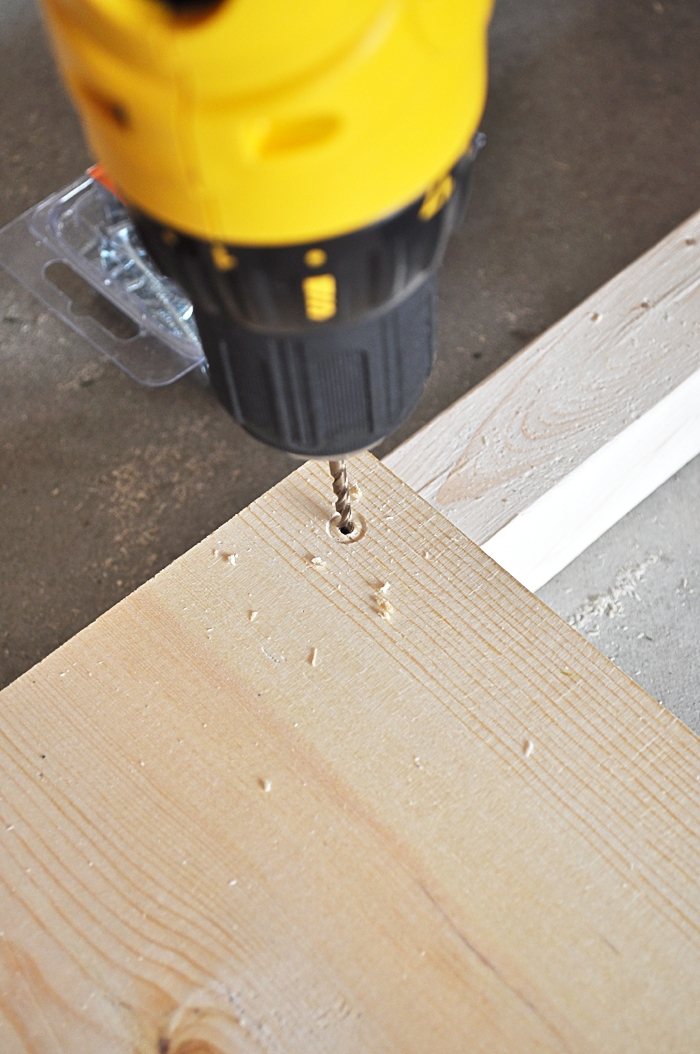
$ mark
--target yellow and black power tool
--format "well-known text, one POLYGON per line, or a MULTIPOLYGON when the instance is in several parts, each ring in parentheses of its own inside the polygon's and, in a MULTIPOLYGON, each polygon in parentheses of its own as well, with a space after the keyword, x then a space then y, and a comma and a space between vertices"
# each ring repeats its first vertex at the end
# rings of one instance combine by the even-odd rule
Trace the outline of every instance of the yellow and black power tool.
POLYGON ((256 438, 297 455, 331 458, 369 447, 396 429, 416 404, 433 364, 435 335, 435 274, 449 235, 459 220, 466 197, 486 88, 486 33, 491 0, 87 0, 43 0, 64 77, 82 115, 89 142, 130 209, 143 242, 163 272, 178 282, 190 297, 215 391, 229 412, 256 438))

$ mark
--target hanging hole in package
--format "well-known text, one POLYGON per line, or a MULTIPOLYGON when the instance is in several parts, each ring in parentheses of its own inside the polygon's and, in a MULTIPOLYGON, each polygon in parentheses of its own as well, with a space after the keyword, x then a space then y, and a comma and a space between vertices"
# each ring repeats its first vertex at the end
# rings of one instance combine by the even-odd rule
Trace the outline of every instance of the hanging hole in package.
POLYGON ((205 363, 190 301, 173 282, 160 273, 140 242, 124 204, 101 180, 98 165, 78 180, 34 206, 0 231, 0 264, 43 303, 138 382, 150 386, 162 386, 172 382, 205 363))

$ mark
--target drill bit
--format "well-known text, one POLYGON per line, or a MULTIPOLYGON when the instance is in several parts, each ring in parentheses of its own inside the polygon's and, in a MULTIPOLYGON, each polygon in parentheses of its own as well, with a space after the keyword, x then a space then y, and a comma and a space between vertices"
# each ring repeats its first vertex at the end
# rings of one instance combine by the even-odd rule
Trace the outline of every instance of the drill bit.
POLYGON ((329 460, 330 472, 333 478, 333 488, 336 499, 335 507, 340 518, 338 524, 339 531, 345 535, 351 534, 355 528, 352 518, 352 509, 350 499, 346 460, 329 460))

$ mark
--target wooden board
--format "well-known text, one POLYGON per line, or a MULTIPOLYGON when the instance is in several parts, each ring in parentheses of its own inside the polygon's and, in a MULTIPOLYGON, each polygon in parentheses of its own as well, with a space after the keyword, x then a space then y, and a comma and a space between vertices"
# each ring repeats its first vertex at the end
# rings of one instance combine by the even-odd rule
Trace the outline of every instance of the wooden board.
POLYGON ((529 588, 537 589, 700 451, 700 216, 699 212, 497 371, 387 457, 388 466, 529 588))
POLYGON ((0 1050, 5 1054, 235 1054, 543 1052, 689 1054, 700 1034, 700 741, 368 454, 355 461, 367 534, 349 545, 326 533, 330 491, 325 466, 306 465, 0 694, 0 1050))

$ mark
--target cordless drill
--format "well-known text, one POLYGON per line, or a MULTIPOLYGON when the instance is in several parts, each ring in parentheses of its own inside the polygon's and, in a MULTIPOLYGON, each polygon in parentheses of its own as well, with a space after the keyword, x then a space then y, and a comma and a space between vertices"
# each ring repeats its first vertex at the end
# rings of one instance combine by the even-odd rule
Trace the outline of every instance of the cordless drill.
POLYGON ((178 282, 190 297, 215 392, 228 411, 257 439, 300 456, 337 458, 378 443, 405 419, 418 400, 433 364, 435 337, 435 274, 449 236, 457 224, 466 199, 486 85, 486 33, 491 0, 65 0, 43 0, 63 75, 81 114, 89 142, 130 209, 142 241, 163 272, 178 282))

